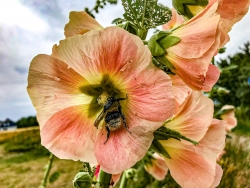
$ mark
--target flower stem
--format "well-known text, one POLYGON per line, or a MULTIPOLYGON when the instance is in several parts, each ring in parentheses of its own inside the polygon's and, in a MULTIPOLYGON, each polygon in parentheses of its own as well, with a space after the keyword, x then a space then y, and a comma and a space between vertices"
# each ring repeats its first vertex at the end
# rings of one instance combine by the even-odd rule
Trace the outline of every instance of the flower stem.
POLYGON ((126 171, 124 171, 122 175, 122 176, 119 188, 125 188, 126 186, 127 180, 126 175, 126 171))
POLYGON ((112 176, 112 175, 105 172, 101 169, 100 170, 98 177, 98 181, 100 185, 101 184, 100 188, 101 187, 102 188, 109 188, 112 176))
POLYGON ((49 175, 52 165, 54 157, 54 156, 51 152, 50 154, 48 164, 46 166, 45 172, 43 178, 43 179, 40 186, 38 187, 41 188, 45 188, 47 184, 47 180, 49 176, 49 175))

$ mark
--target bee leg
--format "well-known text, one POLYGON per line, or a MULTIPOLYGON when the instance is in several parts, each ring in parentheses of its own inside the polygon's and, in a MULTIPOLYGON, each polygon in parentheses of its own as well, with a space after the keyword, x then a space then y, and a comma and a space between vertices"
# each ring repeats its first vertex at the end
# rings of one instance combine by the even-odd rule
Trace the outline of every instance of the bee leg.
POLYGON ((104 144, 108 141, 110 134, 110 129, 106 126, 107 133, 107 137, 104 143, 104 144))
POLYGON ((129 133, 131 133, 128 128, 128 126, 127 126, 125 117, 121 110, 121 106, 118 106, 118 110, 120 114, 120 115, 122 118, 123 124, 126 129, 129 133))
POLYGON ((121 112, 122 121, 123 119, 123 124, 127 131, 131 134, 131 131, 129 131, 128 126, 127 126, 125 117, 121 112))

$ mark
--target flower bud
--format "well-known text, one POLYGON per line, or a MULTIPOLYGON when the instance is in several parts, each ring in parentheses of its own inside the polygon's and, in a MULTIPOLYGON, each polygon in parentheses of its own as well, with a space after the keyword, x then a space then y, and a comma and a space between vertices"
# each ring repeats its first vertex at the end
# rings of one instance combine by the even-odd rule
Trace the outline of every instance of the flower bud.
POLYGON ((76 188, 91 188, 92 186, 92 179, 89 174, 90 173, 84 172, 78 172, 73 181, 73 187, 76 188))
POLYGON ((208 3, 208 0, 173 0, 173 5, 176 10, 177 10, 178 14, 183 15, 186 19, 190 19, 199 13, 205 8, 208 3))

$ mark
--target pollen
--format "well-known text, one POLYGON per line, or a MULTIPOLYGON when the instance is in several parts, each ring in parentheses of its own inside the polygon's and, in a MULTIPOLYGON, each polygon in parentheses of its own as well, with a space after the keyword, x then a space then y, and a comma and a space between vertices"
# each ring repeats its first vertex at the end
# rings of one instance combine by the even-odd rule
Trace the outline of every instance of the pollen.
POLYGON ((97 99, 98 104, 102 106, 104 106, 104 104, 105 104, 107 100, 110 95, 105 91, 104 91, 97 99))

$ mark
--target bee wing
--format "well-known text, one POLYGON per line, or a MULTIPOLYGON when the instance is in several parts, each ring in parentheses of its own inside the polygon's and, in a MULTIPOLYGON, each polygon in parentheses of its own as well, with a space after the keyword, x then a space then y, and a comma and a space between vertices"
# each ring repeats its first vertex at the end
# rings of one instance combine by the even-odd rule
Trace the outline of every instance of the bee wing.
POLYGON ((103 112, 105 111, 102 111, 97 118, 94 123, 94 126, 98 128, 98 125, 102 119, 103 119, 106 113, 103 112))

